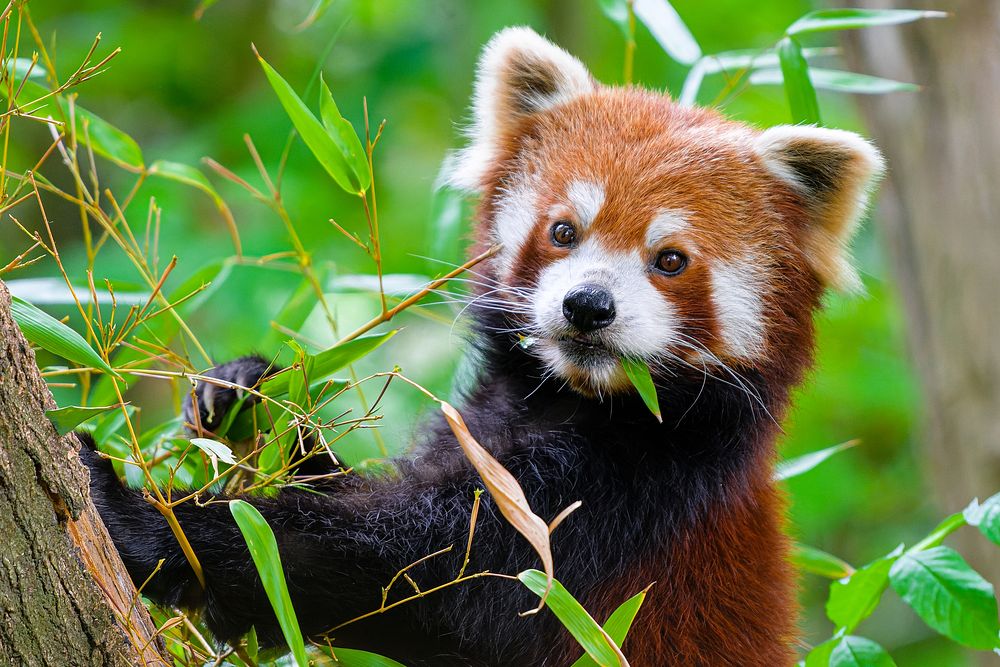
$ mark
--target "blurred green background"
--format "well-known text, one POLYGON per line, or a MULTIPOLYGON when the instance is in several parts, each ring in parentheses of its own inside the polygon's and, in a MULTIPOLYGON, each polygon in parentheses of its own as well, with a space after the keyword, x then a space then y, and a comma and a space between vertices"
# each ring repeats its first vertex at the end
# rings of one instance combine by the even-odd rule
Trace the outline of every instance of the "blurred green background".
MULTIPOLYGON (((388 273, 434 275, 463 260, 462 232, 439 233, 432 211, 432 186, 445 151, 460 144, 477 52, 494 31, 514 23, 534 26, 580 57, 603 82, 621 81, 623 43, 620 31, 603 16, 595 0, 518 0, 474 3, 457 0, 335 0, 320 20, 303 31, 295 28, 309 12, 312 0, 220 0, 195 21, 192 2, 96 0, 49 0, 29 5, 41 33, 54 41, 62 76, 74 69, 99 31, 104 36, 99 54, 123 47, 108 71, 80 88, 80 103, 130 134, 143 148, 148 163, 160 158, 195 165, 208 155, 254 184, 261 184, 242 138, 249 133, 273 175, 291 126, 251 53, 251 41, 301 94, 318 61, 344 115, 362 130, 362 98, 366 96, 372 120, 389 119, 375 158, 385 268, 388 273)), ((924 535, 945 512, 931 501, 916 440, 916 388, 907 360, 900 316, 872 224, 867 224, 856 247, 869 293, 859 297, 832 296, 820 320, 818 367, 798 394, 797 407, 786 423, 781 455, 791 456, 855 438, 863 444, 788 484, 792 534, 858 565, 924 535)), ((359 205, 335 186, 302 144, 295 143, 282 179, 283 198, 317 264, 339 277, 373 273, 371 260, 330 226, 330 218, 363 236, 367 233, 359 205)), ((189 320, 217 361, 254 351, 270 356, 276 349, 261 349, 273 319, 300 280, 295 274, 241 265, 189 320)), ((159 250, 163 262, 176 253, 179 264, 169 284, 175 285, 209 261, 232 253, 232 244, 217 210, 203 194, 170 182, 151 180, 144 185, 130 215, 141 228, 148 196, 163 208, 159 250)), ((406 330, 360 366, 359 373, 400 365, 407 374, 443 396, 449 394, 463 346, 462 324, 452 327, 455 308, 432 304, 399 320, 406 330)), ((807 1, 675 0, 674 5, 706 52, 772 46, 787 25, 814 6, 807 1)), ((859 631, 888 647, 901 667, 970 665, 962 651, 933 635, 891 592, 888 601, 859 631)), ((288 250, 287 236, 277 217, 235 185, 210 176, 234 213, 248 257, 288 250)), ((724 98, 723 109, 732 117, 761 125, 789 122, 787 106, 780 88, 741 88, 724 98)), ((647 31, 639 27, 635 79, 644 86, 678 93, 686 70, 666 57, 647 31)), ((381 432, 392 449, 404 450, 416 416, 432 407, 422 397, 399 384, 388 395, 381 432)), ((73 279, 84 279, 79 217, 72 207, 52 201, 48 210, 73 279)), ((802 591, 804 642, 819 643, 832 631, 821 610, 828 582, 806 575, 802 591)), ((148 427, 172 415, 169 387, 153 383, 139 386, 130 394, 148 427)), ((356 290, 330 296, 345 332, 377 313, 374 295, 356 290)), ((47 146, 49 138, 36 123, 20 122, 12 150, 12 167, 28 167, 47 146)), ((829 125, 861 131, 850 98, 820 94, 824 117, 829 125)), ((137 279, 124 255, 109 246, 98 259, 98 272, 124 285, 137 279)), ((0 224, 0 266, 29 245, 6 220, 0 224)), ((377 454, 370 433, 358 432, 340 450, 349 463, 377 454)), ((101 162, 102 183, 125 193, 136 178, 101 162)), ((334 339, 316 312, 302 332, 319 346, 334 339)), ((14 279, 55 275, 52 263, 43 262, 8 277, 14 279)), ((714 103, 726 80, 719 75, 706 83, 700 102, 714 103)), ((53 159, 42 173, 66 188, 70 180, 53 159)), ((61 389, 60 400, 72 401, 73 389, 61 389)), ((417 278, 399 278, 407 288, 417 278)))

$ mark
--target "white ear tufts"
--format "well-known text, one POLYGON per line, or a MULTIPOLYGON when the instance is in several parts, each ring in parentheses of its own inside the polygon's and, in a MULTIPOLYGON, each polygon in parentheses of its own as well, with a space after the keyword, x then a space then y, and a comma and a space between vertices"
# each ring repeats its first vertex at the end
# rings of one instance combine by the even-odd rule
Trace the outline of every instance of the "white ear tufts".
POLYGON ((448 181, 452 186, 474 191, 480 189, 482 179, 496 155, 499 143, 504 135, 526 117, 593 91, 595 84, 587 69, 580 61, 527 27, 511 27, 498 32, 485 47, 479 61, 473 99, 473 125, 469 132, 471 143, 457 157, 450 170, 448 181))
POLYGON ((861 281, 849 255, 848 246, 869 203, 871 190, 884 171, 884 161, 878 149, 858 135, 847 131, 806 126, 785 125, 767 129, 758 135, 754 144, 755 151, 771 174, 788 185, 804 199, 810 218, 803 240, 803 250, 814 272, 828 286, 847 291, 858 291, 861 287, 861 281))

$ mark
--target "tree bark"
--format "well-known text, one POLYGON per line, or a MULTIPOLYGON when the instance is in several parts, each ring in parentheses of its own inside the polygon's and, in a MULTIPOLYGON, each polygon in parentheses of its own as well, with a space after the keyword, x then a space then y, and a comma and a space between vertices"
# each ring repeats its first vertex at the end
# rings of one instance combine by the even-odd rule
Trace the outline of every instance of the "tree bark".
MULTIPOLYGON (((1000 305, 1000 134, 1000 3, 980 0, 854 0, 866 8, 900 8, 949 9, 949 18, 920 21, 912 25, 847 33, 849 64, 862 72, 922 84, 922 93, 864 97, 861 105, 874 139, 886 154, 889 167, 888 181, 881 195, 878 222, 890 256, 906 314, 912 354, 922 384, 929 467, 936 491, 948 511, 958 510, 974 496, 984 498, 1000 490, 1000 305)), ((987 578, 1000 585, 1000 562, 995 549, 972 530, 958 536, 967 555, 987 578)))
POLYGON ((43 412, 56 406, 37 369, 34 354, 10 315, 10 294, 0 280, 0 665, 69 667, 88 666, 164 665, 154 628, 88 495, 89 474, 77 457, 78 442, 74 436, 60 437, 43 412))

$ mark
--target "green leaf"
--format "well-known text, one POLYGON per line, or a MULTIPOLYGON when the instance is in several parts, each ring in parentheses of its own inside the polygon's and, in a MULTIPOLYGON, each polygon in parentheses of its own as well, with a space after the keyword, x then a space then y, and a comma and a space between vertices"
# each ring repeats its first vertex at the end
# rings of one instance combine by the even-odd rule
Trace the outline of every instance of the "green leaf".
POLYGON ((320 109, 323 126, 346 160, 362 190, 367 190, 371 183, 371 175, 367 155, 355 130, 349 121, 342 117, 330 90, 321 74, 320 79, 320 109))
POLYGON ((299 667, 309 667, 302 634, 289 595, 274 534, 264 518, 256 508, 243 500, 232 500, 229 504, 230 510, 246 542, 268 598, 271 603, 285 639, 299 667))
POLYGON ((86 367, 97 368, 112 376, 120 377, 76 331, 32 305, 16 297, 12 297, 11 313, 27 340, 57 355, 86 367))
MULTIPOLYGON (((603 626, 604 630, 619 647, 623 645, 629 630, 648 592, 648 588, 630 598, 614 611, 603 626)), ((597 667, 597 663, 585 653, 570 667, 597 667)))
MULTIPOLYGON (((276 324, 288 330, 298 332, 317 305, 316 293, 312 281, 304 277, 300 283, 291 294, 285 304, 271 322, 271 329, 263 341, 259 343, 260 349, 271 349, 280 345, 288 336, 280 331, 276 324)), ((326 283, 326 267, 321 265, 315 268, 317 280, 321 286, 326 283)))
POLYGON ((88 407, 76 406, 69 406, 45 411, 46 415, 53 424, 60 435, 65 435, 81 424, 93 418, 113 410, 120 410, 121 404, 113 404, 115 405, 88 407))
POLYGON ((904 549, 901 545, 892 552, 866 565, 846 577, 831 583, 829 596, 826 605, 826 614, 837 627, 845 628, 847 632, 853 632, 859 623, 872 613, 880 601, 882 594, 889 584, 889 571, 904 549))
POLYGON ((701 57, 701 50, 697 42, 686 25, 671 4, 666 0, 634 0, 634 11, 636 16, 645 25, 664 51, 677 62, 687 65, 691 65, 701 57))
POLYGON ((969 525, 977 527, 981 533, 993 542, 1000 545, 1000 492, 980 504, 975 500, 970 506, 964 510, 963 515, 969 525))
POLYGON ((792 37, 785 37, 776 46, 786 94, 794 123, 820 124, 820 113, 815 91, 809 77, 809 67, 799 44, 792 37))
POLYGON ((326 12, 332 4, 333 0, 315 0, 315 1, 309 12, 300 24, 295 27, 296 32, 302 31, 308 28, 321 18, 326 12))
POLYGON ((157 159, 148 170, 149 174, 161 177, 190 186, 203 192, 210 197, 229 227, 235 230, 235 221, 228 206, 208 179, 199 169, 185 164, 157 159))
POLYGON ((810 12, 797 20, 786 30, 786 35, 798 35, 809 33, 901 24, 928 18, 941 18, 947 16, 947 12, 898 9, 827 9, 810 12))
POLYGON ((780 462, 776 465, 773 477, 774 481, 783 481, 803 474, 813 469, 835 455, 859 444, 858 439, 846 442, 780 462))
POLYGON ((847 635, 841 638, 835 643, 831 651, 829 661, 829 667, 896 667, 895 663, 887 652, 880 645, 873 641, 865 638, 847 635))
POLYGON ((832 579, 837 579, 849 576, 854 572, 854 568, 845 561, 833 555, 814 547, 796 543, 792 549, 791 562, 803 571, 832 579))
POLYGON ((360 196, 367 186, 362 187, 362 183, 352 167, 352 158, 341 150, 340 146, 311 112, 286 81, 258 54, 257 56, 268 80, 297 131, 314 156, 338 185, 346 191, 360 196))
MULTIPOLYGON (((570 633, 599 667, 618 667, 620 661, 616 652, 602 629, 580 604, 565 588, 560 582, 554 579, 545 603, 570 633)), ((542 572, 534 569, 521 572, 518 576, 520 581, 539 597, 545 596, 547 585, 547 576, 542 572)))
POLYGON ((829 667, 832 652, 840 637, 836 637, 820 644, 814 647, 806 657, 804 663, 804 667, 829 667))
POLYGON ((457 259, 461 257, 462 226, 466 216, 465 194, 455 189, 443 185, 435 189, 431 208, 432 244, 430 256, 439 260, 457 259))
MULTIPOLYGON (((814 88, 839 92, 859 94, 883 94, 895 92, 913 92, 921 90, 919 85, 845 71, 810 67, 809 76, 814 88)), ((756 71, 751 75, 749 80, 752 85, 780 85, 784 82, 781 70, 776 68, 768 68, 756 71)))
POLYGON ((662 417, 658 401, 657 393, 648 366, 644 361, 622 357, 620 361, 627 376, 638 392, 643 401, 658 421, 662 423, 662 417))
POLYGON ((196 437, 190 439, 191 444, 200 449, 210 456, 230 465, 235 465, 236 461, 231 449, 226 445, 218 441, 207 438, 196 437))
POLYGON ((406 667, 400 663, 391 659, 372 653, 354 649, 338 648, 334 647, 333 652, 336 657, 334 664, 340 667, 406 667))
POLYGON ((958 553, 949 547, 938 546, 927 550, 903 554, 890 569, 889 578, 893 588, 931 628, 961 644, 977 649, 988 650, 999 646, 1000 625, 993 586, 972 569, 958 553))
POLYGON ((630 24, 629 17, 628 0, 598 0, 601 10, 619 29, 622 33, 626 41, 634 41, 634 36, 630 24))
MULTIPOLYGON (((78 140, 92 148, 95 153, 121 165, 135 169, 142 169, 144 165, 141 149, 129 135, 81 106, 74 104, 75 125, 78 140)), ((16 103, 32 115, 42 117, 50 116, 57 120, 69 122, 69 105, 60 95, 46 97, 50 92, 47 88, 30 80, 25 82, 16 103)), ((3 85, 0 89, 0 96, 6 96, 7 87, 3 85)))
MULTIPOLYGON (((310 379, 310 385, 319 382, 333 373, 361 358, 380 346, 396 334, 398 330, 393 330, 386 333, 363 336, 339 345, 334 346, 314 355, 313 375, 310 379)), ((271 397, 275 397, 288 393, 291 370, 280 374, 262 384, 261 392, 271 397)))

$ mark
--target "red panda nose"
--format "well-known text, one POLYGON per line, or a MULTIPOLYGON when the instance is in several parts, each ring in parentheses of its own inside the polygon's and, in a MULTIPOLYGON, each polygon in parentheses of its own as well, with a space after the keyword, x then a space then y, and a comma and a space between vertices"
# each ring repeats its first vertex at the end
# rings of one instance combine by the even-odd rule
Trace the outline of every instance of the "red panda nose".
POLYGON ((584 333, 594 331, 609 326, 614 320, 616 313, 613 297, 606 289, 597 285, 584 283, 573 288, 564 297, 562 309, 565 318, 579 330, 584 333))

